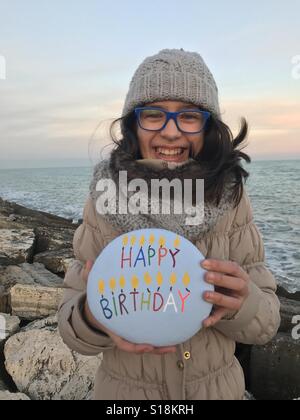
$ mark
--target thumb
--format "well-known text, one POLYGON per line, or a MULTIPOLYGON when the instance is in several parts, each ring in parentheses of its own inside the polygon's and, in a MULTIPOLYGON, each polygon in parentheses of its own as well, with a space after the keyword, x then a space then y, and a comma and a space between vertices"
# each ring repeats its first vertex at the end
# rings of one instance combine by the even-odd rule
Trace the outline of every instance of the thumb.
POLYGON ((86 263, 85 267, 88 273, 90 272, 93 266, 94 262, 92 260, 88 260, 86 263))
POLYGON ((83 273, 82 271, 82 276, 85 283, 87 283, 89 274, 91 270, 94 263, 93 261, 89 260, 88 260, 85 265, 84 268, 83 273))

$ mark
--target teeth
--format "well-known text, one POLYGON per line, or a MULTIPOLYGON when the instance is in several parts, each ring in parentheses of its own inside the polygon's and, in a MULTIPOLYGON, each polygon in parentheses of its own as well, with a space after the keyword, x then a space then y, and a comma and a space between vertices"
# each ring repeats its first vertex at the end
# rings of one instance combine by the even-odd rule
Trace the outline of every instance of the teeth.
POLYGON ((185 149, 180 148, 169 150, 171 149, 163 148, 159 147, 158 149, 157 147, 157 152, 161 154, 163 154, 169 156, 180 155, 183 151, 185 149))

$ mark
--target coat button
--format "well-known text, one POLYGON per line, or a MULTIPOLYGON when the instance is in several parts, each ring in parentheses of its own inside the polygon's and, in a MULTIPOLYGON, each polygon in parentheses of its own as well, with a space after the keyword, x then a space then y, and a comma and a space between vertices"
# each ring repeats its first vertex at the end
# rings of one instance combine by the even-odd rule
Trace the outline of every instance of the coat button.
POLYGON ((191 357, 191 356, 190 352, 186 351, 184 354, 184 356, 185 360, 189 360, 191 357))
POLYGON ((181 370, 185 369, 184 368, 184 364, 183 361, 178 361, 177 363, 177 367, 181 370))

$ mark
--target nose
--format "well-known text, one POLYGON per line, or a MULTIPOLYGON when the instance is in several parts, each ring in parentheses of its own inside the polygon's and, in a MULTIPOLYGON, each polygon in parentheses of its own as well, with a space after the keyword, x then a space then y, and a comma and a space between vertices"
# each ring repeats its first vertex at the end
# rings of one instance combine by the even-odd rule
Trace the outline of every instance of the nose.
POLYGON ((177 126, 175 122, 171 117, 165 128, 160 132, 162 136, 170 140, 179 138, 181 135, 181 133, 177 126))

